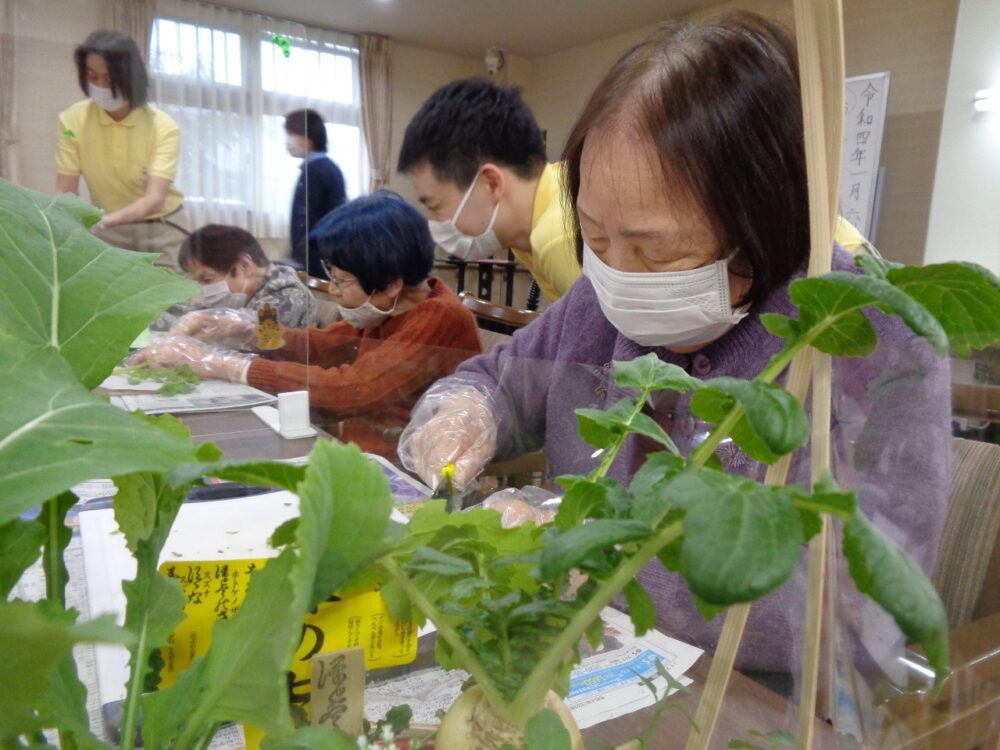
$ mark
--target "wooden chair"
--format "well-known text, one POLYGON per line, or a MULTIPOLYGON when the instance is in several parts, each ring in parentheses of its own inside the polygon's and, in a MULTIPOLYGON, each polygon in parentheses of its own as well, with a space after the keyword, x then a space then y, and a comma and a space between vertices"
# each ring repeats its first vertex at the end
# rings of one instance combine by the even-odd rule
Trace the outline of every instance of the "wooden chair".
POLYGON ((952 383, 952 411, 955 416, 978 420, 1000 423, 1000 385, 976 384, 952 383))
POLYGON ((478 299, 467 292, 462 292, 460 297, 464 306, 471 311, 476 318, 480 328, 491 330, 510 335, 517 329, 523 327, 539 317, 541 313, 523 310, 478 299))
POLYGON ((939 558, 933 578, 936 587, 943 599, 952 628, 974 619, 979 619, 1000 611, 1000 445, 954 438, 954 470, 950 493, 948 516, 939 551, 939 558))

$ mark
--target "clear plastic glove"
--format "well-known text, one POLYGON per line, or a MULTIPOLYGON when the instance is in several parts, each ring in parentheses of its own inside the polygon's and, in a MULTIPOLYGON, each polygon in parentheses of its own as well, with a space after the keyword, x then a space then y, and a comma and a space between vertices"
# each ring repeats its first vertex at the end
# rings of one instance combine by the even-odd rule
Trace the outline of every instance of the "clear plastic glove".
POLYGON ((456 464, 452 481, 455 490, 460 491, 468 486, 491 459, 495 451, 497 424, 491 398, 474 386, 446 381, 437 385, 421 398, 411 413, 411 419, 400 438, 398 453, 404 466, 418 475, 434 489, 442 482, 442 469, 451 463, 456 464))
POLYGON ((529 485, 521 488, 505 488, 494 493, 483 501, 482 507, 497 510, 501 515, 501 525, 505 528, 511 528, 529 522, 540 525, 553 521, 559 509, 562 498, 542 488, 529 485))
POLYGON ((191 337, 166 337, 149 346, 134 353, 125 361, 130 366, 145 363, 171 367, 187 365, 201 378, 212 378, 240 382, 253 356, 235 351, 218 348, 191 337))
POLYGON ((250 309, 214 308, 189 312, 178 319, 169 332, 170 337, 190 337, 232 348, 249 348, 255 345, 257 340, 257 316, 255 311, 250 309))

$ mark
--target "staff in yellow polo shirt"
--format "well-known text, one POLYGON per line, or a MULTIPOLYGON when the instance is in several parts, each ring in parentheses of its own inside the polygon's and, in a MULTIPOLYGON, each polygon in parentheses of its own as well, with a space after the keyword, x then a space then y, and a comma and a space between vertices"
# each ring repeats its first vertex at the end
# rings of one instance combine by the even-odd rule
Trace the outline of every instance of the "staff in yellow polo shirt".
POLYGON ((177 251, 187 233, 180 215, 183 197, 173 182, 176 174, 180 144, 180 129, 170 117, 147 102, 148 75, 134 40, 116 31, 94 31, 74 52, 80 87, 88 97, 60 113, 56 159, 58 192, 79 192, 80 177, 85 178, 92 202, 106 213, 92 231, 111 245, 140 251, 162 253, 156 264, 177 269, 177 251))
POLYGON ((448 253, 468 261, 484 259, 508 248, 530 270, 543 293, 553 301, 563 296, 581 272, 572 229, 572 216, 561 186, 561 164, 547 164, 543 134, 517 88, 498 86, 488 79, 472 78, 453 82, 436 91, 422 106, 408 126, 404 136, 397 167, 410 178, 429 214, 431 237, 448 253))

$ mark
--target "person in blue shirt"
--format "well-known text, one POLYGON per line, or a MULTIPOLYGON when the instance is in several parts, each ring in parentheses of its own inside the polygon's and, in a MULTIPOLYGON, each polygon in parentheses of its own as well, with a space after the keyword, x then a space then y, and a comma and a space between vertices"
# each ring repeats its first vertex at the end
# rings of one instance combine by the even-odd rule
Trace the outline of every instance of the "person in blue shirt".
POLYGON ((308 234, 326 214, 346 202, 345 182, 341 170, 327 155, 327 134, 323 119, 314 109, 301 109, 290 112, 285 118, 286 144, 289 154, 302 159, 301 174, 295 188, 291 210, 290 224, 291 256, 292 264, 300 270, 304 270, 310 275, 326 279, 327 275, 321 263, 318 249, 309 241, 308 234))

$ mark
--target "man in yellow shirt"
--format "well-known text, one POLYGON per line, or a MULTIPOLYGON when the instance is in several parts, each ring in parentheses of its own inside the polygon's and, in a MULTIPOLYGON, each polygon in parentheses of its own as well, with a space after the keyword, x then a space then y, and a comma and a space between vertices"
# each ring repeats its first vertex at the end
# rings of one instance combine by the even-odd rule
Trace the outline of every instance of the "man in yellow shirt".
POLYGON ((180 215, 183 197, 173 182, 176 174, 180 145, 180 131, 174 120, 145 101, 149 79, 134 40, 115 31, 95 31, 74 52, 81 89, 90 97, 73 105, 60 114, 56 156, 57 192, 79 192, 80 177, 85 178, 92 202, 106 213, 92 231, 110 244, 128 249, 162 253, 156 264, 179 270, 176 253, 187 233, 180 215))
POLYGON ((559 300, 581 273, 575 242, 571 209, 564 197, 561 182, 561 164, 547 164, 544 137, 517 88, 498 86, 488 79, 475 78, 456 81, 439 89, 425 102, 406 128, 397 168, 408 175, 428 212, 431 234, 437 244, 449 254, 468 261, 481 260, 508 248, 529 270, 549 300, 559 300))

